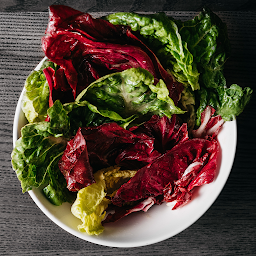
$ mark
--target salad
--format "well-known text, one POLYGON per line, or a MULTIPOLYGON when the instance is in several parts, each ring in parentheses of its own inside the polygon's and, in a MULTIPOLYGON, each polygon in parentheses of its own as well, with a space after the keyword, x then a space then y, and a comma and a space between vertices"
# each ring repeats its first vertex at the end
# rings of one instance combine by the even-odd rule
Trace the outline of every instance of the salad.
POLYGON ((250 87, 243 88, 235 84, 228 86, 224 74, 224 65, 230 54, 230 46, 225 25, 216 14, 206 9, 193 19, 184 22, 162 14, 142 15, 134 13, 115 13, 96 19, 89 14, 61 5, 52 5, 49 9, 49 22, 42 41, 42 48, 46 56, 40 69, 31 73, 26 80, 22 108, 28 122, 21 130, 21 136, 17 141, 12 153, 12 165, 21 183, 22 191, 26 192, 34 188, 39 188, 48 200, 57 207, 65 202, 71 203, 71 213, 82 221, 77 229, 90 235, 98 235, 103 233, 105 223, 114 222, 136 211, 148 211, 154 204, 173 203, 173 210, 183 206, 191 200, 194 188, 212 182, 214 178, 220 151, 220 147, 217 136, 224 122, 234 120, 243 110, 249 101, 252 93, 250 87))

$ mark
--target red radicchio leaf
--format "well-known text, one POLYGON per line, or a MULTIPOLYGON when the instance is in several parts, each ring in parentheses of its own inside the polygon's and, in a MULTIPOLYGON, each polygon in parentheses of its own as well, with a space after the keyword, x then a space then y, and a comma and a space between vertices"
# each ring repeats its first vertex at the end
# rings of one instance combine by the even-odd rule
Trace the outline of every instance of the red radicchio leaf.
POLYGON ((47 57, 52 61, 63 68, 68 82, 73 91, 74 99, 77 94, 76 88, 78 83, 78 67, 84 59, 86 59, 98 66, 99 71, 102 67, 108 69, 109 73, 121 71, 131 68, 136 68, 140 67, 147 70, 156 77, 154 65, 148 55, 137 46, 113 44, 114 43, 96 42, 75 33, 66 31, 62 32, 59 31, 53 35, 44 37, 42 43, 43 49, 47 57), (80 53, 78 57, 77 51, 80 53))
POLYGON ((138 127, 132 127, 128 129, 140 138, 136 143, 130 145, 121 152, 116 159, 116 164, 124 166, 129 169, 130 168, 140 169, 147 164, 151 163, 158 157, 168 149, 170 149, 175 145, 188 139, 188 135, 187 126, 185 123, 180 126, 176 120, 176 115, 173 115, 171 119, 165 116, 161 117, 153 115, 150 120, 146 122, 142 125, 138 127))
POLYGON ((86 142, 87 146, 88 153, 91 165, 96 169, 102 168, 108 166, 115 165, 115 159, 122 149, 128 145, 134 143, 138 139, 136 135, 129 131, 121 127, 115 123, 106 123, 96 127, 85 127, 81 129, 82 134, 86 142))
POLYGON ((54 89, 57 90, 66 91, 70 90, 70 88, 67 82, 64 69, 60 67, 60 68, 57 69, 55 73, 53 78, 54 80, 54 89))
POLYGON ((68 31, 73 31, 78 32, 82 34, 90 39, 97 41, 99 40, 102 41, 116 40, 116 35, 122 31, 122 26, 117 26, 112 24, 105 20, 97 19, 92 18, 92 16, 86 13, 81 12, 70 7, 62 5, 51 5, 49 8, 49 21, 48 26, 44 34, 52 34, 59 30, 68 31))
POLYGON ((77 191, 81 189, 94 183, 95 181, 93 175, 93 171, 89 161, 87 149, 86 142, 81 132, 81 129, 79 128, 74 138, 68 142, 65 150, 59 162, 59 168, 66 180, 67 184, 67 188, 71 191, 77 191))
POLYGON ((153 115, 150 120, 146 122, 142 125, 138 127, 133 127, 129 129, 136 135, 144 134, 150 137, 155 139, 155 143, 154 148, 163 154, 166 150, 170 149, 177 144, 186 140, 189 138, 187 128, 186 122, 180 126, 176 119, 176 115, 173 115, 170 119, 165 116, 161 117, 153 115))
POLYGON ((50 34, 56 31, 58 29, 56 28, 62 27, 64 28, 69 25, 67 24, 66 19, 69 19, 78 15, 82 14, 83 13, 79 11, 69 7, 62 5, 51 5, 49 8, 49 22, 45 33, 50 34))
POLYGON ((156 202, 155 198, 154 197, 150 197, 146 199, 133 206, 125 206, 120 208, 120 207, 113 206, 111 205, 107 210, 107 212, 109 212, 106 218, 102 223, 103 224, 109 223, 111 222, 115 222, 120 219, 134 212, 141 211, 147 212, 149 208, 153 206, 156 202), (114 212, 114 213, 111 212, 115 211, 114 212))
MULTIPOLYGON (((71 102, 75 99, 73 98, 71 93, 70 92, 71 90, 67 82, 66 77, 64 73, 64 69, 60 68, 55 71, 52 67, 48 67, 43 70, 43 71, 49 86, 49 107, 51 107, 55 101, 57 99, 58 99, 63 103, 71 102)), ((47 120, 49 119, 48 117, 47 120)))
POLYGON ((128 169, 139 169, 149 163, 153 162, 156 158, 160 156, 160 153, 156 150, 154 150, 154 138, 152 138, 144 134, 137 135, 138 139, 138 140, 124 149, 117 157, 115 161, 117 165, 124 166, 128 169))
POLYGON ((192 196, 192 192, 188 191, 186 188, 179 186, 175 187, 174 192, 171 189, 171 184, 164 189, 164 201, 168 203, 168 204, 173 201, 175 201, 175 205, 173 206, 172 210, 176 209, 181 206, 183 206, 191 200, 192 196))
POLYGON ((53 75, 54 77, 54 72, 55 72, 53 68, 49 67, 48 67, 43 70, 45 76, 48 83, 49 89, 49 108, 53 106, 53 99, 52 94, 54 86, 53 75))
POLYGON ((174 204, 173 210, 187 203, 191 199, 192 195, 192 189, 196 186, 201 186, 205 184, 211 183, 213 180, 215 175, 215 171, 217 167, 217 159, 219 152, 219 143, 215 140, 211 140, 212 144, 211 149, 199 158, 194 160, 187 168, 182 175, 181 178, 174 182, 174 184, 168 184, 164 189, 164 201, 169 202, 176 201, 175 206, 174 204))
POLYGON ((112 199, 113 204, 120 206, 124 203, 145 199, 152 196, 156 197, 164 194, 164 190, 169 183, 174 187, 176 181, 181 179, 188 166, 194 162, 202 158, 207 153, 209 156, 204 163, 205 168, 202 168, 198 176, 189 188, 190 191, 195 186, 199 186, 208 183, 213 179, 217 164, 217 154, 219 150, 217 141, 213 140, 199 139, 190 139, 178 144, 161 156, 157 158, 154 162, 142 168, 126 183, 119 188, 116 194, 112 199))
POLYGON ((215 109, 210 106, 207 106, 201 115, 201 123, 200 127, 196 130, 193 130, 192 133, 193 137, 198 138, 206 138, 210 136, 213 138, 215 138, 218 134, 221 128, 224 123, 224 121, 220 115, 214 116, 213 116, 215 112, 215 109))
POLYGON ((214 116, 215 109, 210 106, 207 106, 201 115, 201 123, 200 127, 196 130, 192 130, 192 135, 196 138, 202 138, 207 139, 213 143, 214 150, 205 153, 201 158, 196 160, 188 166, 180 179, 174 182, 174 187, 173 184, 168 184, 164 190, 164 201, 169 202, 175 201, 176 203, 173 208, 173 210, 187 203, 191 199, 192 195, 192 191, 194 187, 199 186, 210 183, 214 180, 215 172, 217 165, 217 161, 219 150, 219 143, 215 139, 219 132, 224 122, 220 115, 214 116))

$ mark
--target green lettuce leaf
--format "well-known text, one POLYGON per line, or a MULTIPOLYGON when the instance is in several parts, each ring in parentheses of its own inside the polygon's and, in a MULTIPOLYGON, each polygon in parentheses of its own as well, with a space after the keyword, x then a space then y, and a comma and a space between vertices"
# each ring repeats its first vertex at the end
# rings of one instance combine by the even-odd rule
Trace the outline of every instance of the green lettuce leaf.
POLYGON ((220 114, 225 121, 233 120, 240 114, 241 114, 245 107, 249 102, 251 98, 252 93, 252 89, 248 87, 242 88, 236 84, 232 84, 229 88, 219 88, 218 91, 219 98, 220 102, 220 106, 217 110, 217 114, 220 114))
POLYGON ((96 107, 86 101, 81 101, 83 102, 73 102, 64 104, 63 106, 70 119, 70 133, 71 135, 75 135, 79 127, 98 126, 104 123, 109 123, 114 121, 120 125, 122 126, 129 123, 128 120, 124 120, 120 117, 120 115, 118 120, 114 119, 112 119, 107 116, 106 117, 98 111, 96 107))
POLYGON ((129 25, 133 31, 138 31, 143 38, 145 43, 154 51, 165 68, 169 69, 178 81, 184 84, 190 84, 192 90, 196 90, 194 94, 189 94, 190 102, 194 99, 196 103, 195 110, 193 104, 188 104, 188 97, 187 91, 183 92, 179 106, 188 112, 184 117, 192 128, 194 123, 199 126, 201 120, 201 114, 207 105, 211 105, 216 109, 216 113, 221 115, 224 120, 228 121, 232 120, 243 111, 244 108, 249 101, 253 90, 247 87, 243 89, 237 85, 228 86, 223 72, 225 63, 230 55, 230 44, 226 26, 217 15, 208 9, 204 9, 195 18, 185 21, 176 20, 163 14, 146 15, 142 15, 131 13, 119 13, 107 15, 107 20, 114 24, 118 24, 129 25))
POLYGON ((76 199, 71 208, 71 211, 73 215, 81 220, 83 224, 79 225, 78 224, 78 228, 81 232, 85 232, 90 235, 99 235, 104 231, 104 227, 100 224, 104 218, 106 213, 105 211, 110 201, 105 198, 106 194, 105 189, 105 183, 102 172, 98 171, 94 176, 96 183, 86 187, 78 191, 76 199))
POLYGON ((55 204, 60 205, 62 202, 71 200, 71 194, 66 188, 66 182, 58 167, 58 162, 64 151, 67 143, 67 138, 63 136, 64 130, 69 131, 69 123, 64 120, 69 118, 64 110, 63 112, 62 104, 57 100, 48 112, 51 121, 49 122, 44 121, 25 125, 21 131, 21 136, 17 141, 12 153, 12 164, 13 168, 16 172, 17 176, 21 183, 22 191, 25 192, 32 189, 32 188, 45 187, 44 191, 49 200, 55 204))
POLYGON ((183 114, 184 112, 180 108, 176 107, 173 101, 169 96, 169 92, 164 82, 161 79, 158 84, 154 85, 154 78, 152 74, 146 70, 141 68, 132 68, 121 72, 107 75, 97 80, 78 95, 76 102, 81 104, 85 101, 90 104, 90 109, 101 114, 102 116, 107 117, 115 121, 119 121, 128 124, 136 118, 144 116, 156 114, 161 116, 165 115, 170 118, 174 114, 183 114))
POLYGON ((167 17, 164 13, 160 13, 151 15, 140 15, 135 13, 123 12, 118 12, 107 16, 106 19, 113 24, 118 25, 129 25, 133 31, 138 31, 143 38, 145 43, 152 49, 163 65, 167 69, 172 73, 176 80, 186 85, 190 85, 193 91, 199 89, 199 73, 193 56, 189 50, 186 42, 180 35, 178 27, 175 22, 175 21, 167 17))
POLYGON ((249 102, 253 91, 248 87, 242 88, 236 84, 232 84, 229 88, 223 87, 219 87, 217 90, 208 88, 203 88, 198 92, 200 101, 197 110, 196 115, 197 117, 196 122, 197 127, 200 125, 201 115, 207 105, 211 106, 216 109, 216 114, 220 114, 224 121, 229 121, 233 120, 240 114, 241 114, 244 109, 249 102))
POLYGON ((70 137, 70 119, 68 115, 68 113, 61 102, 58 100, 56 100, 51 108, 48 109, 47 113, 50 119, 48 131, 51 134, 55 137, 59 137, 62 136, 67 138, 70 137))
POLYGON ((203 9, 194 19, 183 22, 179 21, 175 21, 179 29, 179 32, 183 40, 187 41, 188 50, 192 53, 194 57, 194 61, 197 65, 198 69, 200 73, 200 85, 203 84, 209 88, 215 88, 219 86, 225 86, 226 84, 225 78, 223 74, 224 65, 230 55, 230 43, 228 37, 227 29, 225 24, 221 20, 218 16, 208 9, 203 9))
POLYGON ((252 90, 248 87, 243 89, 237 85, 232 85, 228 88, 224 72, 224 66, 230 55, 230 44, 226 26, 217 15, 208 9, 204 9, 193 19, 185 22, 175 21, 179 29, 182 39, 186 41, 188 46, 189 51, 193 54, 196 63, 200 74, 200 87, 201 89, 195 92, 195 96, 197 104, 196 108, 196 125, 199 126, 201 121, 201 114, 207 105, 211 106, 216 109, 216 114, 220 114, 225 121, 230 121, 235 119, 243 110, 251 98, 252 90))
POLYGON ((47 110, 49 107, 49 87, 47 81, 43 72, 43 69, 47 67, 51 67, 55 68, 55 63, 45 60, 41 67, 38 71, 33 70, 27 78, 25 82, 25 92, 22 101, 22 109, 29 123, 37 122, 45 120, 47 116, 47 110))

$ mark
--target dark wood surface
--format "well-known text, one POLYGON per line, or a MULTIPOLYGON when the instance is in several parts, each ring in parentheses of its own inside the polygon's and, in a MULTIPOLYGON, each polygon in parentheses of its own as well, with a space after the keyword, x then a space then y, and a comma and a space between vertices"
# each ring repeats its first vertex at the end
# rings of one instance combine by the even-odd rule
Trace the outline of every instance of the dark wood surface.
POLYGON ((254 0, 183 0, 75 0, 56 0, 58 1, 50 0, 0 0, 0 11, 9 12, 20 12, 37 11, 41 12, 47 11, 49 5, 54 4, 62 4, 67 5, 73 8, 88 12, 99 12, 104 11, 108 12, 125 11, 200 11, 202 7, 207 6, 214 11, 249 11, 256 10, 256 1, 254 0))
MULTIPOLYGON (((22 194, 19 182, 11 166, 10 156, 12 149, 12 128, 15 108, 25 80, 30 71, 36 66, 43 56, 41 48, 41 38, 44 33, 48 20, 47 6, 54 1, 1 1, 0 8, 0 142, 0 255, 98 255, 182 255, 256 255, 256 191, 256 152, 255 119, 256 103, 254 94, 250 103, 243 113, 237 118, 238 134, 238 140, 236 156, 230 176, 222 192, 209 210, 195 223, 187 229, 175 236, 159 243, 143 247, 126 249, 120 248, 111 248, 90 243, 75 237, 63 230, 46 217, 35 204, 28 194, 22 194)), ((236 83, 244 87, 249 86, 255 90, 256 58, 256 22, 255 1, 209 1, 212 8, 227 23, 229 35, 232 44, 233 54, 226 66, 226 75, 228 84, 236 83)), ((93 12, 124 11, 174 11, 169 13, 175 17, 185 19, 193 17, 207 1, 176 1, 147 1, 78 1, 73 1, 55 1, 56 3, 63 3, 83 11, 93 12)))

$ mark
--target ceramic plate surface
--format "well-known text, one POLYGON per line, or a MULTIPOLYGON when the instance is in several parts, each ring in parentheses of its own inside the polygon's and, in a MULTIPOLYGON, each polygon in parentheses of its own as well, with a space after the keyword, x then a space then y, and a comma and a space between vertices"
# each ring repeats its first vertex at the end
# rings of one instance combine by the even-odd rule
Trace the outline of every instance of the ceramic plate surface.
MULTIPOLYGON (((223 188, 227 180, 231 170, 235 155, 237 139, 237 130, 236 121, 231 122, 226 122, 218 136, 221 148, 221 157, 215 179, 211 184, 204 185, 195 190, 191 201, 186 205, 175 210, 165 204, 160 205, 156 205, 150 208, 148 212, 139 212, 133 213, 120 220, 115 223, 106 224, 104 232, 98 236, 90 236, 77 230, 77 226, 82 222, 71 214, 71 204, 65 203, 60 206, 54 206, 47 200, 39 189, 34 189, 28 192, 39 208, 54 222, 59 226, 68 232, 80 238, 93 243, 113 247, 135 247, 148 245, 162 241, 176 235, 190 226, 202 216, 214 202, 223 188)), ((13 144, 20 136, 20 130, 22 126, 26 124, 26 120, 21 108, 21 102, 24 92, 24 88, 18 102, 15 114, 13 130, 13 144)), ((36 69, 39 69, 43 61, 42 60, 36 69)))

